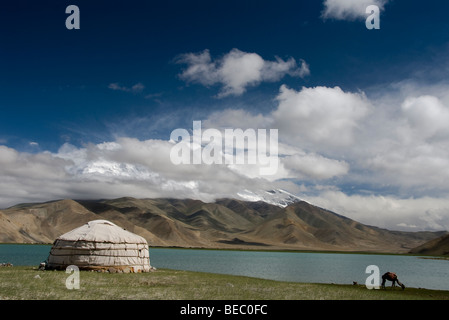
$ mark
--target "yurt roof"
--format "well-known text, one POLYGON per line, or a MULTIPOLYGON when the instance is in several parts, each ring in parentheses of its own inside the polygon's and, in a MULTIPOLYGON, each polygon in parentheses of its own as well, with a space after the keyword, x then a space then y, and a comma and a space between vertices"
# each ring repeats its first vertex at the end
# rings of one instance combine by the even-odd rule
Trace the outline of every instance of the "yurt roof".
POLYGON ((122 228, 107 220, 93 220, 58 237, 58 240, 73 241, 85 241, 98 242, 121 243, 147 243, 146 239, 122 228))

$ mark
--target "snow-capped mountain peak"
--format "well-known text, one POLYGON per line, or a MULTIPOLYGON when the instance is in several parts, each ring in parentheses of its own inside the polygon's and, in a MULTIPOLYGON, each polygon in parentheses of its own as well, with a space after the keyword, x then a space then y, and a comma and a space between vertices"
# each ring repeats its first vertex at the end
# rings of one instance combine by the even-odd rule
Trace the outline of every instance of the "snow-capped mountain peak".
POLYGON ((246 189, 236 194, 243 200, 248 201, 261 201, 284 208, 293 203, 301 201, 303 200, 297 196, 286 191, 281 189, 263 190, 255 191, 246 189))

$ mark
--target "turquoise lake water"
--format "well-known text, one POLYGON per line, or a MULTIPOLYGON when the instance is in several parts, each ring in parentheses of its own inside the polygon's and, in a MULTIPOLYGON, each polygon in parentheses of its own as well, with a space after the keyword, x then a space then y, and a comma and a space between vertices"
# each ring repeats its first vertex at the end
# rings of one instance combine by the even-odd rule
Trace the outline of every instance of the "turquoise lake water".
MULTIPOLYGON (((408 287, 449 290, 449 260, 424 259, 414 256, 354 254, 322 253, 278 252, 254 251, 175 249, 150 248, 150 259, 151 265, 157 268, 207 272, 224 274, 239 275, 275 280, 301 282, 351 284, 354 280, 363 285, 370 274, 365 273, 367 266, 372 265, 378 266, 381 274, 388 271, 397 273, 400 281, 408 287)), ((14 265, 37 266, 48 257, 51 245, 22 245, 0 244, 0 263, 5 262, 13 263, 14 265)))

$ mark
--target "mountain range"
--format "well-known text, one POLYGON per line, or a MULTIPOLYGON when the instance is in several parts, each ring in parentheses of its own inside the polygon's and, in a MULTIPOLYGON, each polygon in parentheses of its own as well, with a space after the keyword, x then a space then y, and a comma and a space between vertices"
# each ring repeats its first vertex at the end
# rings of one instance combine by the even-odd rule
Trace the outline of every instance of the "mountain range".
MULTIPOLYGON (((286 250, 307 250, 359 252, 406 253, 435 239, 447 236, 447 231, 431 232, 427 231, 415 232, 393 231, 363 224, 338 214, 292 197, 288 194, 283 194, 288 198, 275 205, 273 201, 247 201, 235 199, 220 199, 210 203, 191 199, 139 199, 128 197, 105 200, 75 200, 67 199, 40 203, 20 204, 0 211, 0 243, 51 243, 59 236, 91 220, 106 219, 128 230, 144 237, 152 247, 218 248, 229 249, 286 250)), ((275 195, 278 191, 272 191, 267 194, 275 195)))

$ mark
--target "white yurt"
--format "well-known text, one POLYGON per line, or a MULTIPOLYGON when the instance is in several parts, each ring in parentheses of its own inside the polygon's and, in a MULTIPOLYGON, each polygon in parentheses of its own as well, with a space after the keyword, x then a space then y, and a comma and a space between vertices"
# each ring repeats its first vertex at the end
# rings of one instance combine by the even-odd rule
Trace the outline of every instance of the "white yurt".
POLYGON ((96 270, 107 270, 111 272, 147 272, 154 268, 150 267, 149 248, 147 241, 142 237, 124 229, 107 220, 95 220, 87 223, 82 226, 62 235, 55 240, 49 254, 46 267, 48 269, 64 269, 71 265, 76 265, 79 269, 96 270))

